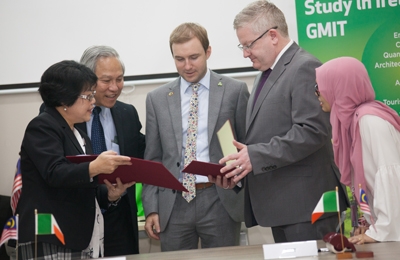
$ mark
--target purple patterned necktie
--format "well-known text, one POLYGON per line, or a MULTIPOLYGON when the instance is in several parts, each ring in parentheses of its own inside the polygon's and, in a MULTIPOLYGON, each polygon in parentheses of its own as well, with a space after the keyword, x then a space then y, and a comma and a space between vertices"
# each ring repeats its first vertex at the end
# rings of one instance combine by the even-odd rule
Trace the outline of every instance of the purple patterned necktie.
POLYGON ((270 69, 267 70, 263 72, 260 80, 256 90, 253 105, 253 109, 259 95, 264 85, 272 70, 270 69))
MULTIPOLYGON (((198 124, 198 89, 201 84, 191 84, 193 91, 192 95, 190 99, 189 114, 188 124, 187 135, 185 150, 184 165, 188 165, 192 160, 196 159, 196 144, 198 124)), ((183 186, 190 192, 182 192, 183 198, 188 202, 194 199, 196 195, 195 182, 195 175, 188 173, 183 173, 183 186)))

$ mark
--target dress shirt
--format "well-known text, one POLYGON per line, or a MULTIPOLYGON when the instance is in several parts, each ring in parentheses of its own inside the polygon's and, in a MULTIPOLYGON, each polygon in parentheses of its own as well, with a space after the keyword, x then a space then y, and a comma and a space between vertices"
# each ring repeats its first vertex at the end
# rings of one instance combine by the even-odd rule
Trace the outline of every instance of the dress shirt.
MULTIPOLYGON (((190 99, 193 92, 190 84, 195 83, 199 83, 201 84, 198 91, 199 106, 198 109, 198 133, 196 147, 196 160, 200 161, 209 162, 210 160, 209 156, 208 133, 208 117, 209 99, 210 77, 210 72, 208 69, 206 75, 198 82, 188 82, 182 78, 180 82, 180 88, 182 115, 182 133, 183 139, 182 145, 181 170, 180 174, 179 179, 182 183, 182 170, 184 167, 184 154, 187 136, 188 122, 189 115, 190 99)), ((208 182, 208 177, 199 175, 196 175, 196 183, 208 182)))
POLYGON ((273 70, 276 64, 284 53, 285 53, 294 42, 293 40, 290 40, 288 44, 282 49, 275 60, 274 64, 269 68, 272 70, 273 70))
MULTIPOLYGON (((120 151, 119 147, 117 134, 110 108, 105 108, 107 107, 99 106, 101 107, 101 111, 99 115, 101 124, 103 128, 107 150, 111 150, 116 152, 119 156, 120 155, 120 151)), ((87 123, 87 133, 90 139, 91 139, 91 129, 93 118, 93 114, 92 114, 90 119, 87 123)), ((128 192, 126 191, 120 196, 124 196, 128 192)))
MULTIPOLYGON (((94 221, 94 226, 91 240, 88 246, 89 247, 84 250, 84 252, 88 254, 92 257, 94 258, 98 258, 104 255, 104 221, 102 213, 101 215, 101 210, 97 200, 95 197, 95 205, 96 209, 94 221)), ((85 141, 80 134, 74 127, 73 132, 83 151, 84 151, 86 155, 86 148, 85 141)), ((93 180, 93 178, 91 178, 91 183, 93 180)))
MULTIPOLYGON (((399 224, 400 218, 399 203, 400 191, 398 187, 400 182, 400 149, 398 144, 400 143, 400 134, 395 127, 385 120, 377 116, 371 115, 363 115, 359 121, 359 126, 361 139, 363 164, 367 188, 367 194, 368 202, 375 224, 375 228, 371 227, 364 233, 377 241, 400 241, 400 228, 399 224)), ((356 192, 358 192, 358 184, 353 182, 356 192)), ((370 221, 369 215, 365 220, 370 221)))

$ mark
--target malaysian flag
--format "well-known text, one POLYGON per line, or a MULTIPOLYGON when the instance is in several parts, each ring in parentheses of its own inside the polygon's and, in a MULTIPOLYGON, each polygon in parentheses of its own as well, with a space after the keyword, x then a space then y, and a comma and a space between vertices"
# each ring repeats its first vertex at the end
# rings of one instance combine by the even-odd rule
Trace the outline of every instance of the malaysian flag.
POLYGON ((375 230, 376 231, 374 224, 374 220, 372 216, 370 208, 368 203, 368 199, 366 194, 364 190, 361 187, 361 183, 359 186, 360 194, 359 198, 360 210, 364 213, 369 215, 370 217, 370 222, 371 224, 375 230))
POLYGON ((14 216, 10 218, 5 225, 1 236, 0 243, 0 247, 7 241, 10 239, 13 239, 18 240, 17 225, 18 227, 18 216, 14 216))
POLYGON ((15 214, 18 202, 19 199, 21 194, 22 188, 22 179, 20 163, 20 157, 17 162, 16 169, 12 191, 11 200, 11 206, 13 213, 14 216, 15 214))
POLYGON ((360 210, 364 213, 371 215, 370 207, 369 206, 367 196, 365 192, 361 187, 360 189, 360 202, 359 200, 360 206, 360 210))

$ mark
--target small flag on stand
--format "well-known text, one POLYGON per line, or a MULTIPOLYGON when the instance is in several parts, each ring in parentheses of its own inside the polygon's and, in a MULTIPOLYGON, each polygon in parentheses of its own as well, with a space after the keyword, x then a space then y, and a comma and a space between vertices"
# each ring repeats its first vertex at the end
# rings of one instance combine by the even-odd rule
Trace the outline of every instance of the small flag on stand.
POLYGON ((18 202, 21 194, 22 188, 22 179, 20 163, 20 157, 17 162, 16 169, 12 191, 11 198, 11 207, 14 215, 15 215, 18 202))
POLYGON ((363 213, 367 213, 367 214, 371 215, 370 207, 369 206, 367 197, 365 192, 361 187, 360 189, 360 202, 359 200, 360 205, 360 209, 363 213))
POLYGON ((375 230, 376 231, 374 224, 374 220, 372 216, 370 208, 368 203, 368 199, 366 194, 364 190, 362 188, 360 183, 359 185, 360 194, 359 196, 360 212, 361 210, 364 214, 368 214, 370 216, 370 220, 371 224, 375 230))
POLYGON ((0 241, 0 247, 7 241, 10 239, 13 239, 18 240, 18 233, 17 229, 18 223, 18 216, 14 216, 10 218, 6 223, 3 230, 0 241))
POLYGON ((36 222, 35 220, 36 226, 36 235, 43 235, 54 234, 59 240, 63 245, 65 245, 64 236, 55 219, 53 215, 52 214, 44 213, 37 213, 36 216, 36 222))
POLYGON ((336 191, 329 191, 324 193, 316 206, 312 214, 312 218, 311 220, 312 224, 321 217, 324 213, 329 212, 339 212, 339 207, 338 192, 336 191))

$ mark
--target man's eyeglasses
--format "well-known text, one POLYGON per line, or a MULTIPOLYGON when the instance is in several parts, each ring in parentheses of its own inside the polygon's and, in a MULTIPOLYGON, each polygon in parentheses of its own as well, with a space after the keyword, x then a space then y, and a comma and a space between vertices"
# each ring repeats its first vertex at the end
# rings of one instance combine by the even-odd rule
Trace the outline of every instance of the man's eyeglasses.
POLYGON ((92 101, 94 99, 96 92, 97 91, 93 91, 92 94, 86 95, 83 94, 78 97, 84 99, 85 99, 89 101, 92 101))
POLYGON ((315 84, 315 95, 316 93, 317 97, 320 97, 320 92, 318 88, 318 84, 315 84))
POLYGON ((253 47, 254 43, 260 39, 272 29, 277 29, 278 27, 279 26, 275 26, 267 30, 252 42, 248 45, 246 46, 244 46, 240 44, 238 44, 238 48, 243 51, 245 50, 245 51, 249 50, 253 47))

